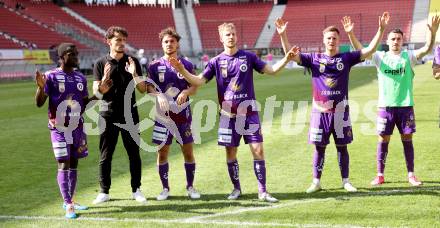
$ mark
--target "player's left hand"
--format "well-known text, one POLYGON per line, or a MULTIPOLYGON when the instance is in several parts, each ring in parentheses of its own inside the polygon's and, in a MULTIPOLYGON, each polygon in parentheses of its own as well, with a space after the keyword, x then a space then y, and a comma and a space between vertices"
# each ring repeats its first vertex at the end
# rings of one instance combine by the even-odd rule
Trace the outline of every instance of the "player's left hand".
POLYGON ((184 104, 187 101, 188 95, 186 91, 187 90, 183 90, 178 96, 176 100, 177 104, 180 105, 184 104))
POLYGON ((428 26, 428 27, 431 32, 431 34, 436 34, 437 31, 440 23, 440 16, 438 15, 436 15, 431 18, 431 23, 426 25, 428 26))
POLYGON ((179 73, 183 73, 182 72, 184 69, 184 67, 182 63, 177 59, 173 57, 171 57, 170 56, 169 61, 172 67, 176 69, 179 73))
POLYGON ((136 71, 136 65, 134 61, 131 57, 128 57, 128 60, 130 61, 126 62, 126 67, 129 73, 133 75, 135 75, 136 71))
POLYGON ((383 16, 379 16, 379 26, 382 31, 384 31, 387 26, 388 26, 390 18, 390 16, 389 12, 385 12, 381 15, 383 16))

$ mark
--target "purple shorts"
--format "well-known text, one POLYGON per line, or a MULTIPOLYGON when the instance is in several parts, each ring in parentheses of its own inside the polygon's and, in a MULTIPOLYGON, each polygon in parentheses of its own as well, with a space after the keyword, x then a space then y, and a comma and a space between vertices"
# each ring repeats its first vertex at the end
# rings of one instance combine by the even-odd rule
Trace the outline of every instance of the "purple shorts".
POLYGON ((353 140, 353 136, 350 117, 348 111, 344 112, 326 113, 312 111, 311 116, 310 122, 309 137, 308 144, 323 145, 327 145, 330 143, 329 139, 331 134, 333 134, 333 138, 336 145, 345 145, 351 143, 353 140))
POLYGON ((194 142, 191 129, 191 122, 180 123, 175 125, 173 121, 169 126, 165 126, 159 122, 155 121, 155 124, 152 136, 152 142, 156 144, 161 145, 165 140, 165 145, 169 145, 172 143, 172 139, 175 137, 176 138, 176 142, 180 144, 181 145, 185 144, 192 143, 194 142))
POLYGON ((238 116, 232 118, 226 115, 220 114, 220 120, 218 134, 218 145, 232 147, 238 147, 240 143, 241 137, 243 136, 245 144, 254 143, 258 143, 263 142, 263 138, 261 130, 261 126, 258 113, 247 116, 238 116))
POLYGON ((81 125, 79 127, 72 131, 72 136, 71 140, 66 139, 64 132, 60 131, 55 128, 50 130, 50 133, 52 144, 54 154, 57 161, 62 161, 69 160, 71 156, 77 159, 83 158, 88 156, 88 148, 86 136, 81 125))
POLYGON ((378 111, 377 124, 377 133, 380 135, 392 135, 395 124, 398 129, 400 134, 411 134, 416 132, 416 128, 414 110, 412 106, 408 107, 379 107, 378 111))

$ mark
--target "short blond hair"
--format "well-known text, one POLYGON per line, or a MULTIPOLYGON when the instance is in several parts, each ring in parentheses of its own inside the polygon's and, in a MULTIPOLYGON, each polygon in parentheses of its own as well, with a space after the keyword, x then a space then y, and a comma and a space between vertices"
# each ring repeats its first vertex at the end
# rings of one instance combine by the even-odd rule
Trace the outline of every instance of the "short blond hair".
POLYGON ((218 30, 220 38, 222 36, 222 32, 227 29, 234 30, 236 30, 235 25, 232 23, 226 23, 226 22, 218 26, 218 30))
POLYGON ((336 26, 335 26, 331 25, 333 26, 328 26, 328 27, 324 29, 322 33, 323 33, 323 35, 328 32, 336 32, 339 36, 340 34, 340 33, 336 26))

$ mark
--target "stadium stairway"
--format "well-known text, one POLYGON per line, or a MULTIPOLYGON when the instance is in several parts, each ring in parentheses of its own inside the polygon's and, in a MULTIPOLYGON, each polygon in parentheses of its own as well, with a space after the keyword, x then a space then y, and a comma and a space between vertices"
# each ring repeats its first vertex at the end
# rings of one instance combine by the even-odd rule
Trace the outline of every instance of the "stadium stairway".
POLYGON ((256 42, 255 48, 265 48, 269 47, 273 37, 276 33, 276 28, 274 24, 274 22, 278 17, 282 17, 285 11, 286 7, 286 5, 274 5, 267 19, 259 36, 256 42))
POLYGON ((173 10, 173 16, 174 22, 176 26, 175 26, 177 33, 181 36, 180 45, 180 51, 185 55, 191 55, 192 49, 191 35, 189 31, 187 20, 187 18, 183 9, 181 8, 177 8, 173 10))
POLYGON ((199 29, 197 23, 195 14, 192 6, 188 4, 188 6, 183 8, 187 21, 190 35, 190 39, 192 50, 192 55, 196 55, 203 52, 202 47, 202 43, 201 41, 199 29))
POLYGON ((410 41, 416 43, 423 43, 426 41, 427 23, 427 15, 429 15, 430 1, 431 0, 415 0, 415 5, 413 15, 413 22, 411 28, 411 32, 410 41))

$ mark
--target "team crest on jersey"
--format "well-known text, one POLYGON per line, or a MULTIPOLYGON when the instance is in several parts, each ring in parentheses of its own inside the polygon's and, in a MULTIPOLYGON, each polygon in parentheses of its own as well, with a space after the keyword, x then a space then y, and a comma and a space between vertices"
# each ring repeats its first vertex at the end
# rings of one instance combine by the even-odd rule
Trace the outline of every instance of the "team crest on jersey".
POLYGON ((340 71, 342 71, 344 68, 344 64, 341 62, 339 62, 336 64, 336 68, 340 71))
POLYGON ((239 66, 241 67, 239 67, 241 72, 245 72, 249 69, 248 68, 246 63, 244 63, 239 66))
POLYGON ((82 83, 78 83, 77 85, 77 89, 82 92, 84 88, 84 85, 82 83))
POLYGON ((320 64, 319 71, 320 73, 324 73, 325 71, 325 64, 321 63, 320 64))
POLYGON ((65 83, 63 82, 59 82, 58 87, 59 87, 59 91, 60 93, 64 93, 65 91, 65 83))

